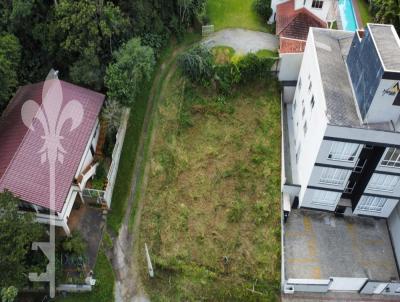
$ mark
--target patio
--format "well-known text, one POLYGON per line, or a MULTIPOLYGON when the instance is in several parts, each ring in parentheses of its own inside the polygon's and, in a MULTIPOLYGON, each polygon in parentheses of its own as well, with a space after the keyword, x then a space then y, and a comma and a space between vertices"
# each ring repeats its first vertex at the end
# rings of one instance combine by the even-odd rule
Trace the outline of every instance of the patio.
POLYGON ((93 269, 96 262, 96 259, 102 238, 102 235, 105 224, 105 218, 101 209, 89 206, 86 204, 82 204, 78 197, 75 204, 79 204, 79 207, 72 209, 68 222, 68 224, 71 230, 72 231, 76 230, 80 232, 87 244, 87 248, 86 255, 88 262, 89 269, 93 269))
POLYGON ((354 216, 337 217, 330 213, 296 209, 292 211, 285 225, 284 243, 285 255, 285 279, 327 279, 334 277, 367 278, 371 280, 387 281, 392 280, 398 280, 399 277, 388 230, 386 220, 354 216))

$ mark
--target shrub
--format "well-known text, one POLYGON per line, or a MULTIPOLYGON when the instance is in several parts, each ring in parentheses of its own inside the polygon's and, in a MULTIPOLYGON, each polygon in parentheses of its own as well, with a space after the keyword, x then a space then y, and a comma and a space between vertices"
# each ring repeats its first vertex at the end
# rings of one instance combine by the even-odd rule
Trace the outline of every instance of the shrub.
POLYGON ((271 17, 272 13, 271 4, 271 0, 255 0, 253 4, 254 9, 261 18, 266 21, 271 17))
POLYGON ((275 61, 275 59, 270 57, 260 57, 255 54, 250 53, 240 59, 237 63, 237 65, 241 75, 241 82, 245 83, 254 80, 263 78, 267 78, 270 76, 270 72, 271 68, 275 61))
POLYGON ((226 63, 228 64, 220 65, 216 66, 215 73, 216 71, 216 77, 219 84, 218 88, 221 92, 225 94, 229 94, 230 93, 232 88, 235 84, 239 83, 241 79, 241 75, 239 69, 237 65, 233 63, 226 63))
POLYGON ((203 46, 199 45, 194 47, 187 52, 179 56, 178 61, 178 65, 183 75, 187 77, 190 81, 195 82, 200 82, 204 85, 209 83, 212 79, 214 74, 213 69, 213 58, 212 54, 209 49, 208 49, 203 46))
POLYGON ((241 199, 237 199, 239 200, 234 201, 232 206, 229 210, 228 215, 228 221, 232 223, 236 223, 240 221, 242 218, 244 213, 245 207, 243 202, 241 199))
POLYGON ((73 231, 72 236, 68 237, 63 241, 62 246, 63 250, 72 254, 80 255, 84 254, 84 253, 86 249, 86 243, 83 238, 81 234, 78 232, 74 232, 73 231))

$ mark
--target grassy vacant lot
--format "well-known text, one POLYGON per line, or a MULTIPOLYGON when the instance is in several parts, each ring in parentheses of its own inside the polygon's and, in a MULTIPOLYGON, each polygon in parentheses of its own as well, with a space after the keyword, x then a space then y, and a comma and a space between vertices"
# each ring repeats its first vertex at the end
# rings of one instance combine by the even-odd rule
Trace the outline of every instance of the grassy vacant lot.
POLYGON ((215 27, 215 31, 217 31, 226 28, 238 27, 253 30, 262 31, 266 31, 266 27, 252 8, 253 0, 207 0, 207 13, 209 17, 211 22, 215 27))
POLYGON ((280 108, 277 84, 271 79, 268 84, 253 85, 243 88, 229 97, 215 95, 212 88, 202 90, 192 87, 176 73, 167 84, 155 122, 149 162, 148 180, 141 221, 139 250, 144 251, 144 243, 148 244, 155 271, 155 278, 149 280, 144 256, 140 256, 141 279, 152 301, 277 301, 280 276, 280 209, 279 205, 280 171, 280 108))
POLYGON ((369 5, 367 1, 368 0, 357 0, 357 2, 359 10, 363 24, 365 27, 368 22, 372 22, 373 20, 370 14, 369 9, 369 5))

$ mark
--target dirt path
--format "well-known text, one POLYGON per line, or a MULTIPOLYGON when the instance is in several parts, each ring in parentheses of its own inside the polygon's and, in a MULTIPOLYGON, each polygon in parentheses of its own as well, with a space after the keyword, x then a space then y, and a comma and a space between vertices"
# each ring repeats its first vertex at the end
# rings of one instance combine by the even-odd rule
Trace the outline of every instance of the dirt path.
MULTIPOLYGON (((116 277, 115 292, 115 302, 145 302, 149 301, 141 285, 138 267, 138 258, 143 254, 138 249, 136 238, 138 233, 142 208, 142 203, 135 199, 136 191, 140 189, 139 184, 142 168, 146 164, 145 159, 146 158, 145 149, 146 142, 149 138, 151 127, 150 127, 156 103, 162 96, 162 91, 171 76, 175 71, 175 67, 172 63, 176 58, 186 47, 183 46, 176 49, 172 54, 160 67, 152 86, 147 105, 142 131, 136 156, 133 176, 131 185, 131 189, 125 214, 121 228, 118 237, 113 240, 112 263, 116 277), (138 202, 138 206, 136 211, 134 224, 132 230, 129 230, 129 223, 134 202, 138 202), (158 95, 158 88, 161 91, 158 95), (160 82, 165 79, 163 83, 160 82)), ((143 184, 147 183, 144 175, 143 184)))
POLYGON ((216 32, 204 39, 202 43, 206 46, 211 48, 215 46, 229 46, 233 48, 236 52, 244 54, 244 53, 255 52, 262 49, 275 50, 278 48, 278 39, 275 35, 268 33, 249 30, 242 29, 238 28, 233 28, 231 29, 227 29, 216 32))

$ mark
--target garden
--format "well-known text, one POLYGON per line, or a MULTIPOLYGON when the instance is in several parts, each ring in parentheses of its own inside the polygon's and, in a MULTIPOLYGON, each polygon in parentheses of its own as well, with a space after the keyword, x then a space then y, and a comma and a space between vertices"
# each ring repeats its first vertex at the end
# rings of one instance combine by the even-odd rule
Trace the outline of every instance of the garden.
POLYGON ((280 212, 279 199, 280 177, 280 109, 279 87, 270 69, 275 60, 264 52, 242 56, 235 54, 232 49, 221 47, 211 50, 195 46, 177 59, 178 68, 164 84, 153 125, 153 132, 150 146, 145 186, 141 201, 143 205, 139 235, 139 250, 143 251, 146 242, 156 277, 149 278, 145 256, 139 252, 140 274, 144 288, 152 301, 245 301, 278 301, 280 280, 280 212))

